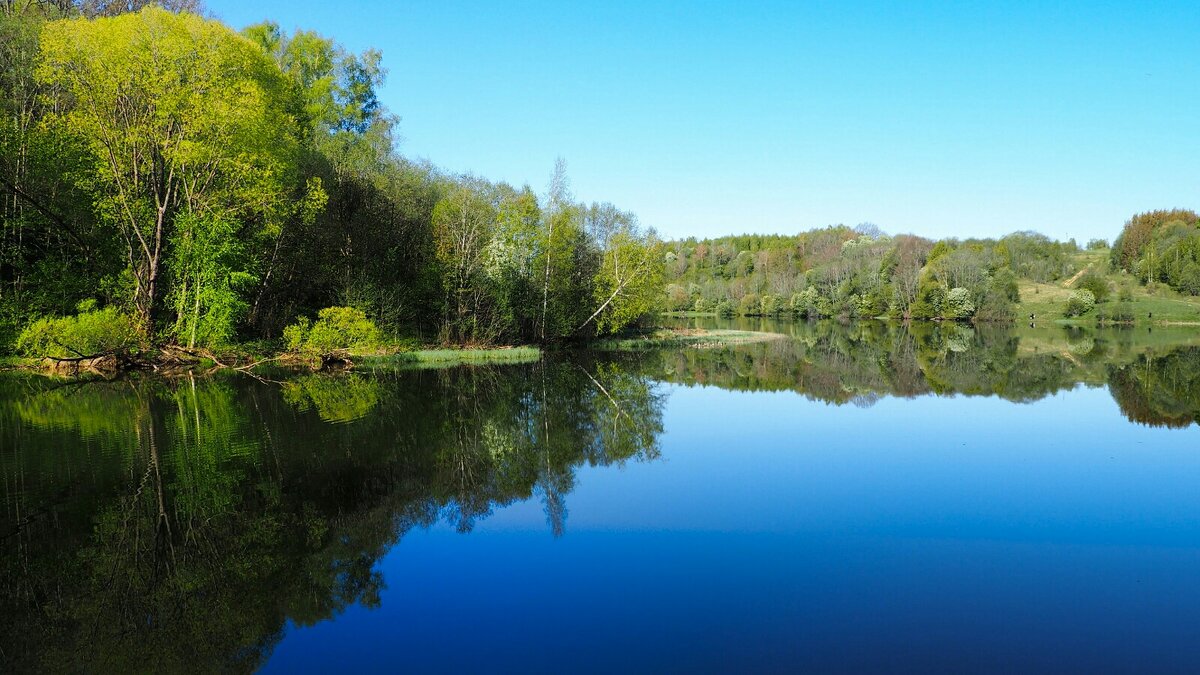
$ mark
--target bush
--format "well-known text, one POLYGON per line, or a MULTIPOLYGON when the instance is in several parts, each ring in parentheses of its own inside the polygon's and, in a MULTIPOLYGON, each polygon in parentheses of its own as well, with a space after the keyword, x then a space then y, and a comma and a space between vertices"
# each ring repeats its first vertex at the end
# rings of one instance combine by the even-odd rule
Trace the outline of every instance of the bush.
POLYGON ((808 286, 802 292, 794 294, 790 301, 792 311, 799 316, 806 318, 815 318, 818 316, 817 305, 820 300, 820 295, 814 286, 808 286))
POLYGON ((696 312, 701 313, 710 311, 710 305, 703 297, 697 298, 692 309, 696 312))
POLYGON ((1087 250, 1102 250, 1110 248, 1107 240, 1096 238, 1088 241, 1086 245, 1087 250))
POLYGON ((961 287, 957 287, 950 290, 946 295, 945 300, 943 305, 945 314, 945 318, 960 319, 965 319, 971 317, 975 312, 975 307, 969 290, 961 287))
POLYGON ((1097 316, 1097 320, 1102 323, 1133 323, 1135 319, 1132 307, 1127 302, 1120 302, 1110 306, 1107 311, 1098 312, 1097 316))
POLYGON ((1091 311, 1095 306, 1095 297, 1090 290, 1083 289, 1072 292, 1067 301, 1065 312, 1065 316, 1070 317, 1081 316, 1091 311))
POLYGON ((715 307, 715 311, 720 318, 733 318, 736 314, 733 304, 727 300, 722 300, 715 307))
POLYGON ((1101 275, 1091 271, 1083 274, 1076 282, 1074 286, 1075 290, 1087 290, 1092 293, 1096 302, 1101 303, 1106 301, 1110 294, 1111 290, 1109 282, 1101 275))
POLYGON ((140 336, 135 319, 114 308, 96 309, 96 302, 88 300, 80 303, 75 316, 61 317, 47 317, 34 321, 23 330, 17 338, 16 347, 18 352, 29 357, 75 358, 136 349, 140 343, 140 336))
POLYGON ((358 349, 368 349, 378 345, 381 338, 379 328, 360 310, 349 307, 329 307, 319 311, 317 322, 310 322, 306 317, 302 317, 295 323, 284 329, 284 338, 287 350, 298 353, 322 356, 345 350, 358 349))

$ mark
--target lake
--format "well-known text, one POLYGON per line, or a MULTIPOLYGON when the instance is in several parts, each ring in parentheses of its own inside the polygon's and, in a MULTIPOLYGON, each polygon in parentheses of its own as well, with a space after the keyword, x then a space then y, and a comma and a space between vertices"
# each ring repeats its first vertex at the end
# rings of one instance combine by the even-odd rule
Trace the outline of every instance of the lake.
POLYGON ((1198 671, 1200 655, 1200 334, 1193 328, 1084 331, 1052 327, 987 328, 679 319, 678 325, 764 330, 781 336, 735 347, 553 352, 536 364, 306 375, 142 377, 84 384, 11 373, 0 377, 0 623, 0 670, 497 672, 992 671, 1198 671))

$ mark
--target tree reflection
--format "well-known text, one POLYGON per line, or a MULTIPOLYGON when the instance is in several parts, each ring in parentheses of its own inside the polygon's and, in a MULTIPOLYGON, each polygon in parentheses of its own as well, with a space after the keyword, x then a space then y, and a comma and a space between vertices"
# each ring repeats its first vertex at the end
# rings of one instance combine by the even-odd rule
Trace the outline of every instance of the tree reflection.
MULTIPOLYGON (((1190 375, 1200 368, 1198 336, 1191 330, 1145 332, 1123 329, 1089 331, 1077 328, 1057 328, 1022 331, 1003 326, 921 322, 910 326, 879 322, 840 323, 827 321, 781 324, 789 339, 743 345, 733 349, 687 349, 649 353, 640 364, 641 371, 669 382, 739 390, 794 391, 810 399, 840 405, 871 406, 883 396, 910 397, 936 395, 994 396, 1017 402, 1034 401, 1079 385, 1108 387, 1128 418, 1134 422, 1177 427, 1194 424, 1200 399, 1199 381, 1190 375)), ((735 327, 780 330, 781 325, 740 325, 735 327)))
POLYGON ((619 355, 580 353, 523 366, 471 367, 386 374, 309 375, 274 384, 242 376, 68 383, 18 376, 0 378, 0 658, 6 670, 195 670, 197 663, 234 671, 253 671, 280 639, 288 622, 306 626, 335 616, 351 605, 376 606, 385 585, 376 563, 406 532, 442 522, 464 533, 505 504, 537 499, 554 537, 568 531, 570 497, 579 468, 657 459, 666 382, 744 390, 790 390, 826 404, 871 406, 882 398, 953 394, 995 396, 1024 403, 1079 385, 1107 386, 1130 421, 1174 427, 1195 425, 1200 408, 1200 346, 1167 338, 1164 331, 1021 331, 954 324, 822 323, 789 325, 789 338, 720 350, 682 349, 619 355))
POLYGON ((288 620, 303 626, 332 617, 350 605, 377 606, 384 582, 375 565, 406 531, 444 520, 464 532, 499 506, 541 496, 554 535, 566 528, 566 501, 580 465, 607 465, 657 457, 663 401, 653 382, 613 363, 551 361, 531 366, 415 371, 393 376, 304 377, 281 386, 245 378, 145 379, 65 387, 37 379, 9 378, 0 382, 0 476, 3 480, 0 659, 13 670, 132 670, 187 671, 202 663, 234 671, 253 671, 280 638, 288 620))

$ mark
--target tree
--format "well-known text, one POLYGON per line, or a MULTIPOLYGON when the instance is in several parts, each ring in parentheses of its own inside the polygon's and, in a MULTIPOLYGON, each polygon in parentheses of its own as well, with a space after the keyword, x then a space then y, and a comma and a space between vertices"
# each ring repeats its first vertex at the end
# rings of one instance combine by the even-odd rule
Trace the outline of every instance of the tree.
POLYGON ((1130 272, 1134 271, 1134 265, 1142 257, 1143 251, 1150 242, 1155 230, 1172 221, 1179 221, 1191 223, 1200 220, 1200 215, 1193 211, 1185 209, 1171 209, 1167 210, 1155 210, 1137 214, 1124 224, 1124 228, 1112 247, 1112 257, 1114 265, 1130 272))
POLYGON ((53 22, 43 30, 38 79, 49 88, 57 109, 50 122, 63 133, 81 139, 90 158, 100 220, 118 231, 125 245, 132 300, 144 331, 150 331, 160 306, 167 249, 180 227, 203 227, 209 223, 238 223, 238 236, 248 239, 277 234, 281 223, 292 214, 297 149, 296 131, 283 107, 284 92, 279 70, 261 50, 220 23, 149 6, 138 13, 93 20, 76 19, 53 22))
POLYGON ((437 258, 443 269, 443 277, 446 294, 446 326, 454 339, 461 341, 480 339, 487 341, 494 337, 495 329, 490 320, 491 316, 485 316, 488 289, 484 277, 486 247, 492 239, 496 213, 495 207, 483 193, 484 185, 478 180, 467 178, 451 190, 449 194, 436 204, 433 214, 433 233, 437 258))
POLYGON ((627 226, 607 236, 599 269, 594 278, 594 299, 601 304, 579 327, 577 332, 595 320, 598 333, 614 333, 640 317, 658 309, 664 275, 664 257, 662 244, 653 232, 640 233, 632 226, 627 226))

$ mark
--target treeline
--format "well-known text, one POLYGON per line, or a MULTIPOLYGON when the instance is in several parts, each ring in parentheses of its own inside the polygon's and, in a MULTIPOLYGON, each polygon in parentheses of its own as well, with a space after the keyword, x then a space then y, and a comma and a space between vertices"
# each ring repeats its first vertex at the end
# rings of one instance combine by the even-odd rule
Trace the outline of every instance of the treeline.
POLYGON ((1161 282, 1178 291, 1190 295, 1200 295, 1200 215, 1187 208, 1146 212, 1136 215, 1127 222, 1111 251, 1112 266, 1133 274, 1144 284, 1161 282))
POLYGON ((945 319, 985 321, 1012 320, 1018 296, 1018 277, 1044 282, 1066 278, 1075 272, 1072 255, 1080 250, 1074 241, 1058 242, 1032 232, 1015 233, 999 239, 931 240, 912 235, 887 236, 875 226, 866 224, 854 228, 835 226, 790 236, 746 236, 699 240, 694 238, 668 243, 666 300, 669 309, 714 312, 724 316, 780 316, 856 318, 945 319))
POLYGON ((125 317, 137 342, 208 346, 280 336, 286 326, 331 305, 354 308, 389 336, 476 344, 567 339, 620 329, 651 309, 661 297, 663 255, 658 240, 631 215, 609 204, 583 205, 572 197, 563 162, 556 166, 545 194, 472 176, 456 176, 405 158, 393 147, 397 119, 375 96, 385 74, 379 52, 351 53, 330 39, 308 30, 287 34, 269 22, 239 32, 201 16, 198 2, 170 2, 167 9, 145 3, 0 1, 0 345, 12 345, 23 328, 43 320, 26 344, 60 342, 103 310, 125 317), (71 326, 45 318, 78 314, 71 326))

